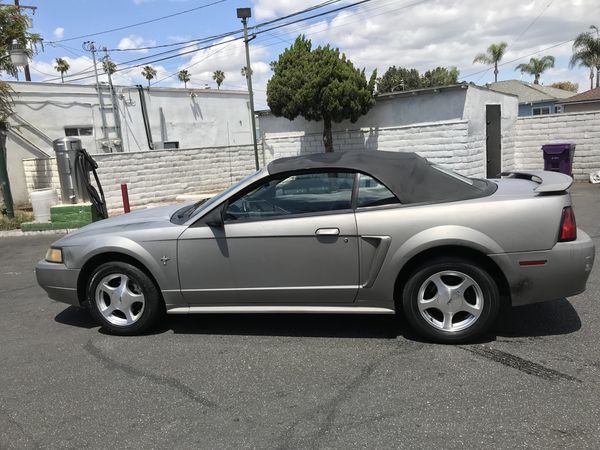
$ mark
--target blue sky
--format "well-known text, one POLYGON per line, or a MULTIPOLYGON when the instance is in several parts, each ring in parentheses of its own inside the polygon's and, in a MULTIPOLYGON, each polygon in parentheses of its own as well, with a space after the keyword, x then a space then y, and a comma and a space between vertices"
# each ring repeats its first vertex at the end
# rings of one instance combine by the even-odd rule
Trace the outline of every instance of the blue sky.
MULTIPOLYGON (((473 57, 493 42, 506 41, 510 46, 499 79, 521 79, 521 74, 513 69, 517 64, 528 61, 530 54, 555 46, 534 56, 553 55, 557 60, 556 67, 541 77, 544 84, 565 79, 580 83, 580 91, 589 88, 588 72, 582 69, 569 70, 568 62, 571 52, 570 40, 578 33, 587 30, 595 19, 600 26, 600 3, 595 0, 372 0, 364 5, 258 36, 251 44, 252 61, 258 106, 264 108, 266 83, 270 75, 269 63, 300 33, 304 33, 316 43, 331 43, 344 51, 357 66, 382 73, 391 65, 415 67, 422 71, 441 65, 458 67, 464 80, 482 84, 493 80, 493 73, 484 66, 472 64, 473 57)), ((223 33, 240 27, 235 8, 250 6, 254 11, 250 24, 272 19, 323 1, 319 0, 227 0, 212 6, 157 22, 88 38, 45 45, 44 52, 36 55, 31 65, 33 79, 55 81, 54 58, 65 57, 72 66, 68 74, 74 80, 79 72, 90 70, 90 55, 81 48, 83 40, 93 39, 100 48, 133 48, 178 42, 223 33)), ((214 0, 21 0, 22 4, 37 5, 33 30, 42 34, 46 42, 61 40, 147 20, 214 2, 214 0)), ((245 65, 241 40, 153 64, 158 71, 157 86, 182 86, 172 74, 188 66, 193 77, 188 89, 201 88, 206 84, 215 87, 210 75, 215 69, 223 70, 227 76, 222 89, 244 89, 245 83, 239 69, 245 65)), ((150 56, 164 49, 155 50, 111 52, 110 56, 117 63, 150 56)), ((115 75, 117 83, 145 83, 138 67, 115 75)), ((343 0, 327 10, 351 1, 343 0)), ((89 78, 76 82, 85 83, 94 81, 89 78)))

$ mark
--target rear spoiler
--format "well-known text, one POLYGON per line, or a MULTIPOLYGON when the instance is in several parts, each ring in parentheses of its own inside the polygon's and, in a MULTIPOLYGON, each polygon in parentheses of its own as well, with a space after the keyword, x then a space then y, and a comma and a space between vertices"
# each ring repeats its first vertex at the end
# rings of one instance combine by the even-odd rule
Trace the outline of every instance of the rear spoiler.
POLYGON ((539 171, 521 172, 514 171, 512 172, 503 172, 501 176, 509 178, 513 178, 524 179, 538 183, 538 187, 534 188, 534 192, 541 193, 561 192, 567 190, 572 185, 573 181, 572 177, 561 173, 549 171, 539 171))

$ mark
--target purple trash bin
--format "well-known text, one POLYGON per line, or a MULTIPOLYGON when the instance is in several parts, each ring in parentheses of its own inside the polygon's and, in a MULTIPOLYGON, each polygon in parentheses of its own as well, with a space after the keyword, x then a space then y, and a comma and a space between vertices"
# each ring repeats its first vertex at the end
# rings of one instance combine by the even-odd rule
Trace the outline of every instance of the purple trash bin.
POLYGON ((574 152, 576 145, 573 143, 563 143, 559 144, 547 144, 542 146, 544 162, 544 170, 559 172, 567 175, 572 176, 572 165, 574 152))

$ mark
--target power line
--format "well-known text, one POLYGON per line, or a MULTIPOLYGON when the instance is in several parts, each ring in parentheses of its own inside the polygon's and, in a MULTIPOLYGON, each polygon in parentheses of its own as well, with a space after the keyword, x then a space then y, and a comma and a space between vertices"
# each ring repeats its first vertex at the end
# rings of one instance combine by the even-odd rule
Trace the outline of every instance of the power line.
POLYGON ((216 1, 196 7, 174 13, 156 18, 132 24, 111 29, 93 33, 78 36, 70 38, 54 41, 50 41, 47 43, 59 43, 71 41, 79 39, 91 37, 114 32, 147 24, 152 23, 184 14, 209 7, 224 2, 228 0, 216 0, 216 1))
MULTIPOLYGON (((121 69, 117 68, 116 72, 122 71, 131 68, 139 67, 170 59, 179 57, 202 50, 229 43, 234 41, 243 39, 243 35, 228 40, 201 47, 196 48, 183 52, 180 50, 194 46, 192 45, 186 45, 179 48, 157 53, 123 62, 122 64, 129 64, 134 62, 143 61, 142 63, 121 69), (174 52, 178 52, 177 54, 149 60, 148 59, 174 52)), ((372 0, 362 0, 317 14, 299 19, 263 30, 257 31, 255 35, 266 33, 273 30, 294 24, 303 21, 323 16, 369 2, 372 0)), ((95 75, 88 76, 69 80, 69 82, 81 81, 82 80, 91 78, 95 75)), ((282 18, 273 20, 268 23, 273 23, 277 20, 283 20, 289 16, 285 16, 282 18)), ((251 28, 255 29, 263 26, 265 24, 259 24, 251 28)), ((224 33, 224 35, 236 34, 234 31, 229 33, 224 33)), ((303 10, 292 14, 297 15, 305 11, 303 10)), ((421 0, 415 3, 421 3, 428 0, 421 0)), ((326 6, 332 2, 325 2, 326 6)), ((308 9, 314 11, 314 7, 308 9)))
MULTIPOLYGON (((526 33, 537 21, 546 11, 552 4, 554 0, 550 0, 550 1, 542 10, 525 28, 515 39, 511 44, 512 45, 520 40, 521 37, 526 34, 526 33)), ((482 73, 481 77, 476 80, 475 84, 478 84, 483 77, 492 69, 489 67, 482 71, 471 74, 460 78, 463 79, 472 76, 476 74, 482 73)), ((498 67, 502 66, 505 64, 511 63, 509 62, 506 63, 498 64, 498 67)), ((513 63, 517 60, 524 58, 522 57, 512 61, 513 63)), ((540 53, 538 52, 533 54, 540 53)))
POLYGON ((522 36, 526 34, 526 33, 537 21, 546 11, 552 4, 554 0, 550 0, 550 1, 546 6, 524 30, 520 33, 514 41, 513 44, 519 41, 522 36))
MULTIPOLYGON (((544 48, 529 54, 521 56, 517 58, 498 64, 498 68, 499 67, 513 63, 525 58, 530 57, 535 55, 557 47, 573 42, 576 39, 569 39, 571 40, 564 41, 548 47, 544 48)), ((486 72, 490 70, 489 68, 474 72, 467 75, 460 77, 461 80, 486 72)))
MULTIPOLYGON (((195 44, 223 38, 240 33, 244 30, 238 29, 233 31, 211 36, 168 44, 162 44, 144 47, 128 48, 120 48, 110 49, 107 51, 134 51, 149 50, 183 45, 188 44, 195 44)), ((340 2, 342 0, 329 0, 305 9, 291 13, 287 15, 250 27, 252 29, 267 25, 284 20, 288 18, 296 16, 340 2)))

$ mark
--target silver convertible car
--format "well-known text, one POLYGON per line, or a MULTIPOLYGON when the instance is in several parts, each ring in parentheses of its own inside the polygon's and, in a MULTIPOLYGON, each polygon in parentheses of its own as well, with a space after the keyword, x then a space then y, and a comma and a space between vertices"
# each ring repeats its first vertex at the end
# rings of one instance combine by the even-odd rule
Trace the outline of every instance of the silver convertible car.
POLYGON ((127 214, 89 225, 56 241, 36 268, 38 282, 54 300, 88 307, 94 318, 110 333, 126 335, 142 333, 157 323, 165 314, 214 313, 320 313, 391 314, 402 311, 413 328, 425 338, 441 343, 457 343, 472 339, 489 329, 503 304, 514 306, 571 296, 583 292, 594 261, 594 245, 587 234, 577 229, 569 192, 572 178, 553 172, 509 173, 496 180, 471 179, 432 164, 416 154, 377 151, 315 154, 277 160, 204 203, 163 207, 127 214))

